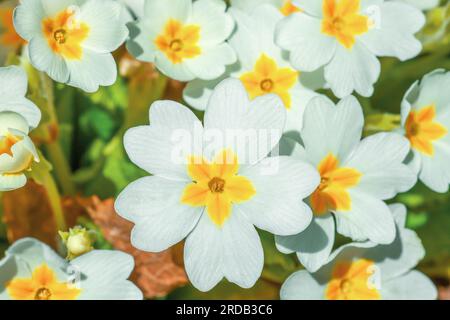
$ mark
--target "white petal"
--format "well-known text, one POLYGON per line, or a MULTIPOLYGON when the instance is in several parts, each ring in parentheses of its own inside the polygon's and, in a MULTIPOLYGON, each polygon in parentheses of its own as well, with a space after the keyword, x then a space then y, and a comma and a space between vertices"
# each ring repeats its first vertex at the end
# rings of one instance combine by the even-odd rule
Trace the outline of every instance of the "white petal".
POLYGON ((356 227, 359 232, 364 235, 373 242, 379 244, 389 244, 394 241, 396 233, 396 229, 393 217, 387 205, 382 201, 352 189, 348 192, 350 193, 352 207, 350 211, 336 212, 338 232, 341 232, 340 225, 344 225, 348 222, 356 227))
POLYGON ((354 91, 365 97, 370 97, 374 90, 373 86, 380 74, 380 63, 374 54, 372 53, 360 43, 356 42, 351 51, 340 45, 337 48, 334 56, 330 63, 325 68, 325 79, 329 84, 333 92, 337 97, 342 98, 350 95, 354 91))
POLYGON ((225 78, 220 76, 217 80, 201 80, 197 79, 189 82, 183 91, 183 99, 187 102, 189 106, 201 111, 205 111, 209 100, 215 87, 225 78))
POLYGON ((21 1, 19 7, 18 5, 14 11, 14 26, 18 34, 25 40, 29 41, 33 38, 35 34, 39 33, 42 28, 42 20, 46 15, 41 1, 29 0, 21 1))
POLYGON ((417 108, 422 108, 433 104, 436 108, 437 115, 438 119, 441 115, 448 113, 450 108, 450 94, 442 94, 444 89, 445 90, 450 86, 450 72, 443 69, 437 69, 424 76, 420 83, 420 94, 416 101, 412 101, 417 108))
POLYGON ((21 97, 17 97, 14 99, 6 99, 0 98, 0 112, 11 111, 19 114, 23 116, 26 120, 30 128, 35 128, 38 126, 41 119, 41 112, 39 108, 31 101, 25 98, 21 97))
POLYGON ((107 300, 142 299, 142 294, 138 288, 133 284, 126 280, 130 275, 134 267, 134 262, 133 257, 125 253, 119 251, 105 250, 94 250, 71 261, 68 271, 79 276, 78 283, 82 291, 79 299, 84 300, 96 299, 101 300, 107 300))
POLYGON ((399 2, 391 1, 387 1, 377 6, 378 14, 380 18, 379 21, 375 21, 376 26, 368 32, 360 36, 359 38, 370 51, 378 56, 393 56, 398 58, 403 61, 410 59, 418 55, 422 49, 422 43, 414 37, 414 33, 418 32, 425 24, 425 17, 423 13, 417 9, 399 2), (402 19, 397 18, 401 15, 402 19))
POLYGON ((300 8, 308 14, 314 16, 321 18, 323 14, 322 7, 322 1, 310 0, 292 0, 293 4, 300 8))
POLYGON ((190 280, 195 287, 202 291, 208 291, 214 287, 224 276, 230 281, 244 288, 251 288, 260 276, 262 271, 264 258, 262 248, 258 234, 252 224, 246 220, 239 211, 234 210, 230 217, 222 227, 218 227, 212 222, 207 214, 203 215, 195 229, 188 237, 185 244, 184 255, 185 268, 190 280))
POLYGON ((401 103, 401 120, 402 126, 404 126, 410 113, 412 109, 412 105, 414 104, 417 99, 420 92, 420 90, 419 81, 416 81, 407 91, 404 96, 401 103))
POLYGON ((154 176, 142 178, 128 185, 124 191, 118 197, 115 204, 116 211, 123 217, 135 223, 131 236, 132 245, 141 250, 152 252, 159 252, 165 250, 185 238, 190 231, 195 227, 204 208, 193 207, 183 204, 180 201, 183 191, 187 184, 181 182, 168 180, 154 176))
POLYGON ((17 258, 13 256, 5 256, 0 262, 0 300, 12 300, 8 293, 6 289, 7 284, 14 278, 31 278, 32 273, 25 261, 21 259, 17 258))
POLYGON ((61 56, 54 54, 54 53, 49 46, 47 41, 41 36, 37 36, 32 38, 29 44, 29 50, 30 58, 31 62, 36 69, 46 72, 53 80, 63 83, 67 82, 69 78, 69 71, 65 61, 61 56))
POLYGON ((325 297, 325 285, 318 283, 316 279, 310 274, 306 270, 301 270, 291 275, 283 284, 280 292, 280 296, 281 300, 323 300, 325 297))
POLYGON ((153 20, 154 27, 161 30, 166 23, 170 19, 174 19, 180 22, 186 22, 192 13, 192 0, 173 0, 169 1, 161 0, 146 0, 144 6, 144 18, 153 20))
POLYGON ((92 288, 82 290, 78 299, 79 300, 143 300, 143 295, 139 288, 132 282, 128 280, 123 280, 125 281, 116 282, 102 286, 96 286, 92 288))
POLYGON ((336 40, 332 37, 325 35, 321 32, 321 21, 304 13, 292 14, 279 23, 275 35, 275 41, 280 47, 290 52, 290 61, 294 67, 301 71, 315 71, 330 61, 334 55, 337 47, 336 40))
POLYGON ((312 218, 312 214, 311 210, 302 200, 310 195, 317 187, 320 181, 319 173, 310 165, 304 162, 287 157, 272 157, 266 159, 257 165, 243 170, 240 174, 247 177, 256 189, 256 194, 248 201, 239 204, 239 209, 243 211, 254 224, 259 228, 278 235, 293 235, 305 230, 310 223, 312 218))
POLYGON ((388 300, 437 300, 438 294, 436 287, 427 276, 420 272, 414 270, 398 278, 393 279, 387 282, 382 284, 381 293, 383 299, 388 300))
POLYGON ((17 241, 12 245, 10 246, 6 252, 6 256, 12 256, 23 261, 27 264, 31 271, 45 263, 51 267, 58 275, 62 275, 67 266, 67 262, 61 257, 52 249, 48 245, 33 238, 24 238, 17 241))
POLYGON ((285 125, 286 111, 280 98, 276 95, 267 95, 256 98, 250 102, 248 95, 242 83, 236 79, 229 78, 221 82, 215 89, 209 101, 204 119, 205 129, 205 140, 211 140, 208 145, 205 145, 205 154, 213 154, 219 150, 225 148, 230 148, 235 151, 241 164, 255 164, 266 156, 278 143, 285 125))
POLYGON ((98 0, 96 1, 87 1, 81 8, 80 14, 76 18, 88 25, 90 30, 88 38, 82 43, 83 47, 87 48, 100 53, 108 53, 117 49, 125 40, 128 35, 128 30, 121 19, 122 6, 118 3, 107 0, 98 0))
POLYGON ((226 43, 222 43, 209 48, 204 48, 201 54, 194 58, 186 60, 186 66, 188 67, 189 71, 193 73, 197 78, 205 80, 213 80, 219 77, 224 74, 227 65, 233 64, 237 60, 234 50, 226 43))
POLYGON ((20 67, 16 66, 10 66, 6 67, 0 68, 0 101, 4 101, 8 100, 12 98, 21 98, 26 96, 27 90, 28 80, 27 75, 24 69, 20 67))
POLYGON ((98 53, 84 48, 82 58, 79 60, 66 60, 67 66, 70 72, 69 84, 90 93, 98 91, 99 86, 109 86, 115 83, 117 76, 117 69, 115 61, 113 57, 110 53, 98 53))
POLYGON ((209 47, 223 43, 231 34, 234 28, 234 20, 226 11, 226 3, 221 0, 198 0, 193 3, 192 15, 188 22, 200 26, 201 30, 200 47, 209 47))
POLYGON ((21 188, 25 186, 27 181, 25 174, 10 175, 6 175, 0 174, 0 190, 1 192, 12 191, 21 188))
POLYGON ((377 262, 377 266, 379 267, 383 281, 397 277, 407 272, 416 266, 425 256, 425 251, 419 238, 416 233, 403 227, 397 226, 397 236, 393 243, 389 245, 381 245, 368 249, 364 256, 366 258, 377 262))
POLYGON ((287 110, 287 116, 286 125, 284 131, 288 133, 293 133, 298 134, 302 130, 303 124, 303 116, 307 106, 312 99, 318 95, 317 93, 304 87, 300 84, 296 84, 292 89, 290 93, 292 100, 291 108, 287 110))
POLYGON ((239 61, 243 68, 247 70, 253 70, 255 64, 261 55, 265 54, 274 59, 279 63, 282 61, 288 64, 287 57, 282 55, 282 51, 274 42, 274 34, 277 23, 284 17, 278 9, 271 5, 258 5, 247 13, 231 8, 230 12, 236 21, 237 26, 235 31, 229 41, 239 57, 239 61), (258 29, 258 33, 253 31, 258 29))
POLYGON ((127 153, 131 160, 138 166, 152 174, 178 180, 191 181, 190 177, 187 174, 187 157, 190 155, 201 155, 202 145, 202 126, 200 122, 192 112, 186 107, 174 101, 158 101, 153 103, 150 109, 151 126, 146 126, 136 127, 128 130, 124 138, 124 145, 127 153))
MULTIPOLYGON (((86 0, 60 0, 56 1, 52 0, 42 0, 38 1, 41 2, 43 7, 46 14, 46 16, 52 17, 69 8, 72 6, 78 6, 84 2, 86 0)), ((74 9, 77 10, 78 8, 74 9)))
POLYGON ((312 99, 306 109, 304 116, 304 125, 301 136, 304 143, 308 158, 311 159, 312 163, 317 164, 330 153, 337 157, 340 161, 344 161, 358 144, 361 137, 364 122, 362 109, 357 100, 351 96, 346 98, 339 103, 337 107, 328 99, 323 96, 312 99))
POLYGON ((315 272, 328 260, 334 244, 335 234, 335 223, 331 214, 327 214, 326 216, 320 217, 315 217, 312 222, 305 231, 296 235, 284 237, 280 236, 276 236, 276 244, 278 249, 282 252, 287 254, 292 252, 296 252, 297 256, 304 267, 310 272, 315 272))
MULTIPOLYGON (((445 193, 449 190, 450 176, 450 168, 449 164, 450 158, 450 146, 446 143, 434 143, 435 152, 433 157, 425 156, 421 156, 421 161, 422 165, 421 170, 419 176, 420 180, 428 187, 434 191, 440 193, 445 193)), ((417 155, 420 153, 416 152, 415 154, 417 155)))
POLYGON ((392 198, 398 193, 407 191, 413 187, 417 181, 417 177, 414 172, 403 163, 410 150, 409 141, 404 137, 395 133, 378 133, 363 139, 351 156, 343 165, 347 167, 354 168, 362 174, 361 179, 355 189, 383 200, 392 198))
POLYGON ((155 58, 155 63, 159 70, 165 75, 176 80, 184 82, 190 81, 195 79, 197 77, 189 69, 186 63, 183 62, 175 64, 167 58, 167 56, 162 52, 157 52, 155 58))

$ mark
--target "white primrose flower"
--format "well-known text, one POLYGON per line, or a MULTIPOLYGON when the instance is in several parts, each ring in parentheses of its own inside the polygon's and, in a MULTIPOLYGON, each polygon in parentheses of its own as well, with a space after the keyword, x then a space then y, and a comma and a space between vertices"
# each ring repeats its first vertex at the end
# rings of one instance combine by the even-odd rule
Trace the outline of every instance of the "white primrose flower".
POLYGON ((365 97, 371 96, 374 90, 373 86, 380 74, 380 63, 376 56, 391 56, 396 57, 403 61, 417 56, 421 51, 423 45, 413 36, 425 25, 425 16, 421 11, 409 5, 400 2, 379 0, 300 0, 303 12, 292 14, 281 21, 278 26, 276 33, 276 43, 282 48, 290 52, 290 59, 293 66, 300 71, 314 71, 324 66, 325 79, 335 95, 340 98, 348 96, 354 91, 365 97))
POLYGON ((29 51, 30 61, 36 69, 46 72, 53 80, 80 88, 87 92, 96 92, 100 86, 108 86, 113 84, 117 77, 117 68, 111 52, 117 49, 126 39, 128 31, 122 18, 122 5, 115 1, 109 0, 22 0, 14 13, 14 24, 19 35, 29 43, 29 51))
POLYGON ((419 179, 428 187, 436 192, 444 193, 448 191, 450 180, 450 136, 449 132, 450 126, 450 94, 448 90, 450 87, 450 72, 440 69, 438 69, 424 76, 422 80, 414 83, 407 92, 402 102, 401 110, 402 122, 406 137, 410 140, 412 152, 408 159, 408 163, 419 176, 419 179))
POLYGON ((313 223, 299 235, 286 237, 276 236, 277 247, 281 252, 288 253, 296 252, 301 263, 311 272, 316 271, 328 258, 334 245, 335 231, 356 241, 368 240, 380 244, 390 244, 395 238, 395 225, 391 212, 383 200, 391 199, 399 192, 406 192, 417 182, 417 175, 403 163, 410 150, 409 141, 398 133, 380 133, 361 139, 364 122, 362 108, 352 95, 339 102, 337 106, 325 97, 314 98, 307 107, 304 116, 304 125, 301 135, 303 145, 291 143, 291 149, 281 148, 281 154, 290 154, 294 157, 310 163, 316 167, 321 176, 321 183, 309 199, 314 215, 313 223))
POLYGON ((413 300, 435 300, 437 296, 437 289, 428 277, 422 273, 413 269, 424 256, 425 252, 420 240, 415 232, 405 228, 406 214, 406 208, 402 205, 396 204, 390 206, 397 225, 397 235, 395 241, 389 245, 376 245, 370 242, 360 243, 353 243, 343 246, 335 251, 325 266, 316 272, 311 274, 304 270, 294 273, 286 280, 281 289, 280 296, 283 300, 413 300))
POLYGON ((225 42, 234 29, 234 22, 231 16, 226 13, 226 3, 222 0, 146 0, 144 8, 144 15, 136 22, 130 25, 130 39, 127 44, 128 49, 133 56, 142 61, 153 62, 160 71, 171 78, 181 81, 189 81, 197 78, 207 80, 215 79, 223 74, 227 65, 233 64, 236 60, 236 55, 230 46, 225 42))
MULTIPOLYGON (((304 75, 291 67, 286 53, 276 46, 273 40, 276 25, 283 17, 279 10, 268 4, 256 7, 251 14, 247 14, 240 10, 232 8, 229 12, 234 17, 237 24, 237 28, 229 42, 237 54, 239 63, 228 69, 225 76, 214 81, 195 80, 190 82, 184 90, 184 98, 187 103, 199 110, 205 110, 214 87, 227 76, 240 79, 243 83, 251 99, 268 94, 277 94, 281 99, 287 111, 287 120, 285 132, 301 130, 303 112, 309 100, 317 94, 303 86, 300 81, 304 75)), ((305 75, 309 80, 313 77, 320 78, 315 75, 305 75)))
POLYGON ((134 261, 131 255, 118 251, 106 250, 94 250, 68 262, 61 257, 47 245, 33 238, 24 238, 14 243, 6 252, 6 256, 0 262, 0 300, 136 300, 143 299, 142 293, 131 281, 127 280, 134 267, 134 261))
POLYGON ((134 128, 126 133, 124 143, 127 153, 133 162, 153 175, 136 181, 128 186, 117 198, 115 206, 118 213, 135 224, 131 237, 132 245, 143 251, 160 252, 186 238, 184 253, 185 268, 193 285, 200 290, 207 291, 214 287, 223 277, 245 288, 252 287, 261 274, 264 260, 261 242, 254 226, 275 234, 291 235, 302 231, 310 224, 312 216, 311 210, 303 201, 319 184, 319 176, 311 165, 288 157, 266 157, 279 141, 285 121, 285 110, 280 99, 275 95, 266 95, 250 101, 243 85, 237 79, 227 79, 218 85, 211 96, 204 118, 204 127, 189 109, 173 101, 158 101, 149 108, 151 125, 134 128))
POLYGON ((231 0, 231 6, 247 12, 252 12, 258 6, 262 4, 270 4, 276 7, 282 14, 286 16, 291 14, 302 10, 299 7, 299 3, 301 3, 301 0, 297 1, 298 3, 294 4, 292 0, 231 0))
POLYGON ((27 90, 27 77, 25 71, 19 67, 14 66, 10 67, 0 68, 0 191, 10 191, 24 186, 27 180, 25 174, 30 168, 33 161, 39 162, 39 157, 32 141, 28 136, 30 130, 38 126, 41 117, 41 113, 37 106, 35 105, 25 97, 27 90))
POLYGON ((440 2, 440 0, 399 0, 401 1, 409 4, 418 8, 419 9, 424 10, 428 10, 434 8, 438 6, 440 2))

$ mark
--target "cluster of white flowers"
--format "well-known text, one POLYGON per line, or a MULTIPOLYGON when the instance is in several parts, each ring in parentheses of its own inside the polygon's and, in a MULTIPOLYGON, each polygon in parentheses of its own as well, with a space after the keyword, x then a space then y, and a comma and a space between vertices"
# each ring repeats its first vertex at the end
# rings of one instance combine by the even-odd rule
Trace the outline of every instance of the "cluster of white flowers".
MULTIPOLYGON (((287 254, 295 252, 305 269, 292 275, 282 287, 282 299, 436 299, 436 289, 423 274, 411 270, 425 254, 421 242, 412 231, 405 229, 406 209, 400 205, 388 206, 385 201, 411 189, 419 179, 435 192, 447 192, 450 181, 450 73, 440 69, 428 74, 409 89, 401 105, 403 131, 374 134, 361 140, 364 123, 363 111, 353 92, 365 97, 371 97, 380 72, 379 57, 395 57, 403 61, 416 57, 423 48, 414 35, 424 26, 425 17, 421 10, 437 5, 437 1, 333 0, 233 0, 229 9, 223 0, 156 0, 134 1, 92 0, 22 0, 14 13, 14 25, 19 35, 26 40, 31 64, 55 80, 91 92, 115 82, 118 71, 111 53, 125 42, 130 53, 139 60, 153 63, 165 76, 188 83, 183 98, 193 108, 205 111, 203 124, 189 108, 172 101, 156 101, 150 108, 150 125, 130 129, 125 135, 124 146, 131 161, 152 175, 131 183, 118 197, 115 205, 118 213, 135 224, 131 237, 132 245, 143 251, 160 252, 185 239, 184 262, 190 281, 198 290, 209 291, 224 278, 244 288, 252 287, 261 275, 265 256, 256 227, 274 234, 277 248, 287 254), (336 232, 355 241, 334 251, 336 232), (335 104, 316 89, 330 89, 341 102, 335 104)), ((42 244, 28 238, 12 246, 0 266, 2 280, 9 280, 1 297, 24 298, 23 287, 38 285, 36 280, 47 276, 50 287, 29 289, 33 297, 76 298, 141 298, 141 293, 126 280, 132 268, 130 257, 116 252, 91 251, 67 263, 42 244), (81 289, 58 281, 70 266, 83 273, 81 289)), ((40 111, 26 97, 26 76, 18 67, 0 70, 0 129, 2 133, 0 164, 0 188, 7 191, 22 186, 26 180, 24 173, 39 158, 27 133, 39 123, 40 111)))

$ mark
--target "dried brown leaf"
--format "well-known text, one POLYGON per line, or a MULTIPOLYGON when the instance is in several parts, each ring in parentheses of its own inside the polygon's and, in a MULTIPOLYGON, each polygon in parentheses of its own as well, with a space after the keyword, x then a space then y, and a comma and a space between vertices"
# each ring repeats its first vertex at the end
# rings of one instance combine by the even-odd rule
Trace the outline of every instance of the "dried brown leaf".
MULTIPOLYGON (((58 236, 55 222, 45 188, 30 179, 25 187, 12 191, 3 193, 3 221, 7 227, 7 238, 10 243, 25 237, 34 237, 46 243, 56 249, 58 236)), ((62 202, 63 209, 68 227, 74 226, 79 216, 87 215, 85 207, 93 200, 77 198, 64 198, 62 202)))
POLYGON ((187 278, 183 267, 179 262, 179 248, 170 249, 160 253, 148 253, 137 250, 130 244, 130 235, 133 224, 122 218, 114 211, 114 199, 109 199, 103 202, 96 198, 92 206, 88 208, 88 212, 92 219, 101 229, 105 238, 117 249, 131 254, 135 260, 135 269, 130 279, 144 292, 144 296, 148 298, 152 298, 165 296, 174 289, 187 283, 187 278))

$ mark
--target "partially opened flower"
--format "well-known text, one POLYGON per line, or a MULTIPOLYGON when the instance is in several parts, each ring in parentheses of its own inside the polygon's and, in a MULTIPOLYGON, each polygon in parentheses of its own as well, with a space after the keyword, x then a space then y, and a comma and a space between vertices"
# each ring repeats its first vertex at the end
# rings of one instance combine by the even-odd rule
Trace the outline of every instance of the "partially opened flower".
POLYGON ((303 161, 307 161, 316 167, 321 176, 321 183, 309 199, 314 213, 314 220, 304 232, 296 236, 284 237, 276 237, 277 245, 280 251, 287 253, 296 252, 301 263, 310 271, 316 271, 328 258, 334 243, 335 231, 356 241, 368 240, 380 244, 390 244, 395 238, 395 225, 391 212, 383 200, 391 199, 399 192, 407 191, 417 182, 417 176, 403 163, 410 150, 409 141, 398 133, 380 133, 361 139, 364 121, 362 109, 358 102, 352 95, 339 102, 337 106, 325 97, 314 98, 307 107, 304 117, 304 125, 301 135, 303 145, 295 144, 291 152, 293 156, 303 161))
POLYGON ((270 4, 276 7, 282 14, 286 16, 291 14, 297 12, 301 11, 299 4, 301 0, 296 3, 292 0, 231 0, 231 5, 234 7, 250 13, 258 6, 262 4, 270 4))
POLYGON ((324 67, 325 79, 336 96, 342 98, 349 95, 354 91, 363 96, 370 97, 373 93, 373 86, 380 74, 380 64, 376 56, 389 56, 396 57, 403 61, 418 56, 423 46, 413 35, 423 27, 426 19, 421 11, 409 5, 395 1, 345 0, 301 0, 302 13, 293 13, 280 22, 276 34, 276 43, 282 48, 289 51, 292 65, 300 71, 312 71, 324 67))
POLYGON ((440 69, 432 72, 423 77, 423 79, 414 83, 407 92, 403 100, 401 114, 406 137, 410 140, 412 151, 411 156, 408 160, 412 168, 418 173, 420 180, 432 190, 443 193, 448 191, 450 180, 450 137, 449 133, 450 125, 450 93, 447 91, 450 86, 450 72, 440 69))
POLYGON ((234 27, 234 22, 231 16, 226 13, 226 3, 222 0, 147 0, 144 7, 144 15, 130 27, 131 33, 131 39, 127 45, 131 54, 140 60, 154 63, 161 72, 174 79, 181 81, 189 81, 197 78, 207 80, 215 79, 223 74, 227 65, 233 64, 236 60, 235 54, 229 45, 225 42, 232 32, 234 27))
POLYGON ((25 71, 18 67, 12 67, 0 68, 0 191, 10 191, 21 187, 25 185, 27 180, 25 174, 31 167, 33 161, 40 161, 33 143, 28 136, 30 130, 38 126, 41 116, 40 110, 32 102, 25 98, 27 90, 27 77, 25 71))
MULTIPOLYGON (((301 130, 303 112, 310 99, 316 95, 313 91, 306 88, 300 82, 303 74, 292 68, 285 52, 275 45, 273 38, 276 25, 284 16, 272 5, 264 4, 253 9, 251 14, 247 14, 242 11, 232 8, 230 12, 237 22, 237 28, 229 42, 237 54, 239 63, 228 69, 227 75, 242 81, 251 99, 268 94, 277 94, 281 99, 287 111, 287 120, 285 132, 301 130)), ((184 99, 196 109, 205 110, 213 89, 221 79, 211 81, 195 80, 189 83, 184 92, 184 99)), ((315 75, 306 75, 310 78, 315 75)))
MULTIPOLYGON (((441 0, 399 0, 406 3, 407 3, 416 7, 419 9, 424 10, 428 10, 438 6, 440 1, 441 0)), ((394 0, 393 0, 391 1, 396 1, 394 0)))
POLYGON ((0 262, 0 300, 136 300, 142 299, 142 293, 131 281, 127 280, 134 267, 134 259, 129 255, 120 251, 100 250, 94 250, 75 259, 69 263, 44 243, 32 238, 24 238, 14 243, 6 252, 6 256, 0 262))
POLYGON ((325 265, 315 273, 309 273, 305 270, 299 271, 291 275, 282 286, 280 294, 281 299, 290 300, 418 300, 432 300, 437 298, 437 290, 433 283, 422 273, 413 269, 424 256, 425 252, 420 240, 414 231, 405 228, 406 216, 406 209, 403 205, 398 204, 390 206, 397 225, 397 235, 395 241, 389 245, 376 245, 369 242, 348 244, 336 250, 325 265))
POLYGON ((14 24, 19 35, 29 43, 29 53, 31 62, 36 69, 46 72, 53 80, 71 85, 88 92, 96 92, 100 86, 108 86, 113 84, 117 77, 117 68, 111 52, 115 50, 125 41, 128 31, 121 17, 123 7, 114 0, 88 0, 84 1, 70 0, 58 1, 36 0, 22 0, 20 5, 16 9, 14 15, 14 24))
POLYGON ((184 262, 187 273, 194 286, 203 291, 210 290, 224 277, 244 288, 252 287, 261 274, 264 260, 262 246, 255 226, 275 234, 295 234, 305 229, 312 219, 311 209, 301 201, 319 185, 319 176, 311 165, 286 157, 266 157, 279 141, 285 121, 285 110, 280 99, 274 95, 266 95, 250 101, 243 85, 237 79, 227 79, 216 87, 211 97, 204 119, 204 127, 189 109, 175 102, 163 101, 154 103, 150 110, 151 125, 134 128, 128 131, 124 140, 125 149, 133 162, 153 175, 136 181, 128 186, 119 196, 115 204, 117 212, 123 217, 135 223, 131 238, 132 245, 143 251, 158 252, 164 250, 186 238, 184 253, 184 262))

